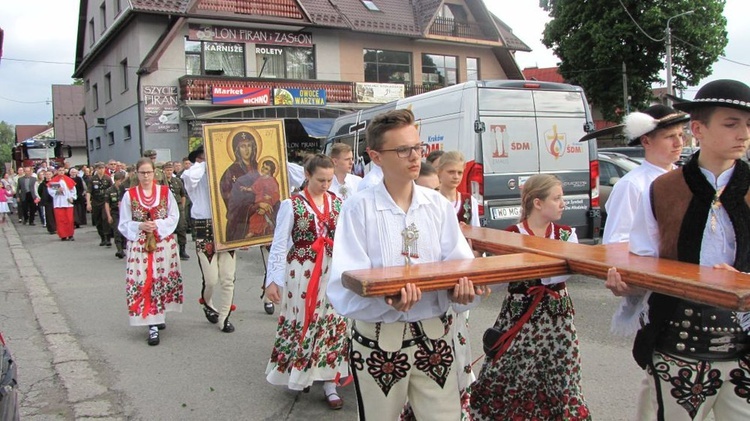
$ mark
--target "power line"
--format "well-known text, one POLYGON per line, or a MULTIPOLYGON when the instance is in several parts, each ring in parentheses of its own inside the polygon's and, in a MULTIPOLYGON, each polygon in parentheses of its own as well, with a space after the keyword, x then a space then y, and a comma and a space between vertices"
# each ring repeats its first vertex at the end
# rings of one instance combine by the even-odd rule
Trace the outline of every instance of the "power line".
MULTIPOLYGON (((709 52, 704 49, 693 44, 678 37, 674 36, 673 37, 673 38, 693 48, 708 54, 710 54, 709 52)), ((719 54, 719 58, 732 63, 748 67, 750 67, 750 64, 744 63, 734 60, 733 60, 719 54)))
POLYGON ((23 101, 2 97, 0 95, 0 99, 16 103, 27 104, 37 104, 44 103, 49 104, 50 102, 49 100, 39 101, 23 101))
POLYGON ((654 38, 647 33, 641 27, 633 17, 628 10, 621 0, 619 0, 620 5, 621 5, 626 13, 639 30, 647 37, 651 40, 655 42, 661 42, 665 40, 664 36, 660 39, 658 39, 654 38))

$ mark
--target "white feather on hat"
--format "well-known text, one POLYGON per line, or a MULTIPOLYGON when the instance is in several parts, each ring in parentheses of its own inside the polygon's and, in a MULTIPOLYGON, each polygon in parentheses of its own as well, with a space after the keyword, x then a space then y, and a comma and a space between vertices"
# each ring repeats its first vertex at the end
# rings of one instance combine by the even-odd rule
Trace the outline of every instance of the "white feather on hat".
POLYGON ((627 139, 635 139, 656 129, 659 121, 646 113, 638 112, 633 112, 626 116, 624 120, 624 125, 623 132, 627 139))

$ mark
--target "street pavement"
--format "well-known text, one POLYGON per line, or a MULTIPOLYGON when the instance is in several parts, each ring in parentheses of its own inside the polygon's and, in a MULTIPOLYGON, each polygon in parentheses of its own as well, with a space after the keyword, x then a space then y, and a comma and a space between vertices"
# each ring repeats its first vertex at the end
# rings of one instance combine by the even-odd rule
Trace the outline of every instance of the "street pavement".
MULTIPOLYGON (((264 268, 259 248, 238 251, 235 303, 237 307, 231 318, 237 330, 229 335, 207 322, 198 303, 201 281, 193 244, 187 246, 192 259, 182 264, 186 300, 181 313, 169 313, 159 346, 151 347, 146 344, 146 328, 129 327, 125 305, 124 261, 114 257, 114 248, 99 247, 95 229, 89 225, 75 231, 76 242, 62 242, 39 225, 33 227, 18 224, 17 220, 0 225, 0 278, 0 328, 19 366, 22 420, 69 420, 90 418, 120 420, 194 420, 217 419, 268 420, 357 420, 356 401, 352 384, 339 389, 346 406, 335 412, 326 407, 321 386, 315 385, 309 393, 298 393, 267 384, 264 374, 276 327, 276 317, 265 314, 260 297, 264 268)), ((576 323, 581 344, 584 393, 595 420, 632 420, 642 373, 630 356, 631 340, 609 334, 610 319, 617 302, 599 280, 575 275, 568 283, 576 308, 576 323)), ((472 340, 475 357, 481 356, 481 335, 497 316, 503 293, 495 293, 471 313, 472 340)), ((482 362, 474 366, 477 373, 482 362)))

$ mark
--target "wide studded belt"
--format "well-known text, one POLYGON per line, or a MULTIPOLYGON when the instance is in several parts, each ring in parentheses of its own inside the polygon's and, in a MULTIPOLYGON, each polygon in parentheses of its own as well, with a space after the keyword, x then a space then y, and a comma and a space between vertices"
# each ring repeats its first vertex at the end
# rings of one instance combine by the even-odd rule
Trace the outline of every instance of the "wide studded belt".
MULTIPOLYGON (((410 322, 405 324, 404 337, 401 343, 400 349, 406 348, 423 343, 428 339, 428 335, 424 332, 421 322, 410 322), (406 332, 411 337, 406 337, 406 332)), ((378 338, 368 337, 357 330, 355 321, 352 327, 352 339, 364 346, 373 349, 383 349, 380 345, 378 338)), ((439 318, 445 327, 446 331, 452 323, 452 316, 444 314, 439 318)), ((380 326, 380 323, 375 324, 380 326)))
POLYGON ((745 331, 739 325, 736 318, 736 314, 732 311, 686 301, 681 301, 667 324, 663 333, 657 341, 655 349, 661 352, 701 360, 732 360, 750 352, 750 339, 745 331))

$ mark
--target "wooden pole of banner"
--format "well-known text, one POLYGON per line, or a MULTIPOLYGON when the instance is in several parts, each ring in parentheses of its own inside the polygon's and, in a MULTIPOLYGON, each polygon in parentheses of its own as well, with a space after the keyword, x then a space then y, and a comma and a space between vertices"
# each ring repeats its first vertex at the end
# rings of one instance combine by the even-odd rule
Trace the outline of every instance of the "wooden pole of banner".
POLYGON ((670 260, 639 256, 629 253, 627 244, 617 244, 592 246, 517 234, 488 228, 463 227, 464 234, 472 243, 473 249, 499 255, 507 259, 485 258, 455 262, 429 263, 429 269, 421 270, 420 266, 381 268, 347 272, 343 276, 344 286, 364 296, 394 295, 407 283, 417 283, 424 291, 450 288, 460 276, 466 276, 478 285, 508 282, 571 273, 578 273, 605 279, 609 268, 615 266, 625 282, 657 292, 734 310, 750 311, 750 275, 670 260), (537 270, 537 264, 546 274, 532 276, 525 268, 537 270), (564 261, 568 271, 560 273, 561 266, 554 261, 564 261), (530 256, 535 255, 554 259, 532 261, 530 256), (555 266, 555 271, 544 265, 555 266))

